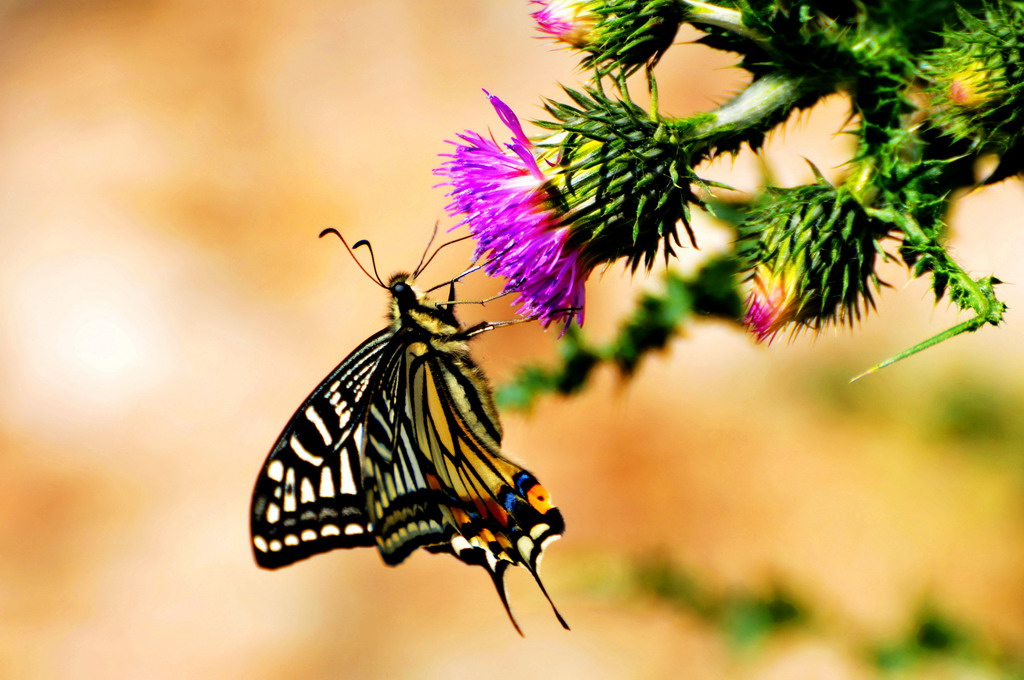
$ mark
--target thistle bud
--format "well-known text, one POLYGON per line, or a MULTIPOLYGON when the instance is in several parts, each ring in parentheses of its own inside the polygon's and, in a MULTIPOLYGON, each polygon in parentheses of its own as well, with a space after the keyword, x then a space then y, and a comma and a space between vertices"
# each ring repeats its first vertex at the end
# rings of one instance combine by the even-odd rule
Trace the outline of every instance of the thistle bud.
POLYGON ((1021 141, 1022 123, 1021 112, 1024 108, 1024 7, 1017 3, 1000 3, 989 6, 977 17, 960 8, 961 28, 943 33, 944 43, 926 58, 925 72, 929 82, 928 89, 933 105, 933 122, 949 135, 1003 154, 1021 141))
POLYGON ((820 180, 816 184, 787 189, 769 188, 741 230, 740 252, 745 252, 751 283, 745 323, 759 341, 770 341, 785 327, 819 330, 830 323, 852 323, 865 310, 874 306, 870 283, 877 289, 882 284, 875 273, 876 258, 882 251, 880 241, 888 232, 887 226, 871 219, 850 193, 820 180))
POLYGON ((671 45, 685 16, 684 4, 676 0, 531 0, 531 4, 541 6, 531 14, 537 22, 539 30, 546 35, 587 53, 583 60, 583 67, 597 69, 601 75, 616 68, 627 75, 645 64, 654 65, 671 45))
POLYGON ((530 14, 537 23, 538 29, 546 36, 575 48, 582 48, 590 43, 597 17, 592 8, 597 3, 592 0, 531 0, 531 4, 539 7, 530 14))
POLYGON ((702 185, 692 170, 688 149, 692 146, 673 122, 659 120, 631 102, 613 100, 593 89, 583 92, 565 90, 573 104, 549 101, 545 108, 554 120, 537 123, 555 133, 543 144, 558 154, 552 185, 570 231, 569 244, 580 246, 582 259, 593 266, 626 257, 632 269, 651 267, 660 248, 666 256, 673 255, 673 244, 678 245, 677 224, 681 223, 689 232, 689 203, 700 204, 693 191, 693 184, 702 185))

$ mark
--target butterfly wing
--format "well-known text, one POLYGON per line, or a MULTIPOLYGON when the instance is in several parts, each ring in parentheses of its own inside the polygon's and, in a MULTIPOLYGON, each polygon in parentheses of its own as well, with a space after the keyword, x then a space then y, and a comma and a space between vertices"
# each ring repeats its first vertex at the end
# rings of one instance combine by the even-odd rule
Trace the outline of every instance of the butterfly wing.
MULTIPOLYGON (((401 274, 388 284, 393 300, 393 324, 361 344, 315 389, 289 421, 264 464, 254 490, 251 515, 252 540, 257 563, 263 568, 277 568, 328 550, 376 544, 386 564, 397 565, 417 548, 452 554, 463 562, 487 568, 513 624, 519 630, 507 601, 503 578, 509 564, 527 567, 547 597, 537 571, 545 546, 564 532, 563 519, 534 475, 500 455, 501 430, 489 385, 469 357, 466 340, 491 326, 460 331, 453 313, 418 298, 401 274)), ((569 628, 555 609, 559 622, 569 628)))
MULTIPOLYGON (((415 401, 422 407, 416 420, 418 435, 432 455, 438 485, 450 495, 449 505, 458 533, 443 550, 451 552, 464 562, 485 567, 489 571, 507 610, 503 575, 508 565, 521 565, 529 570, 546 596, 546 592, 538 574, 538 566, 546 546, 564 533, 564 521, 559 510, 551 504, 548 492, 531 473, 504 457, 500 452, 501 431, 490 388, 482 374, 464 353, 433 355, 417 374, 414 392, 423 395, 415 401)), ((555 613, 562 625, 569 627, 555 608, 555 613)))
POLYGON ((514 625, 504 589, 503 574, 509 565, 523 565, 535 576, 544 547, 565 530, 560 512, 549 503, 546 492, 533 475, 500 455, 501 432, 488 384, 465 354, 428 350, 425 343, 411 342, 404 351, 388 357, 381 371, 381 389, 370 398, 366 419, 367 444, 364 450, 363 475, 367 511, 383 561, 394 566, 417 548, 452 554, 465 563, 487 568, 514 625))
POLYGON ((371 398, 365 425, 368 439, 363 465, 363 480, 369 512, 385 562, 397 565, 417 547, 443 547, 447 544, 485 548, 493 557, 536 570, 544 542, 565 530, 561 515, 549 502, 547 493, 532 474, 500 455, 500 430, 490 398, 490 389, 472 366, 440 356, 420 356, 411 350, 390 357, 382 372, 381 389, 371 398))
POLYGON ((410 390, 410 381, 416 358, 415 351, 424 343, 413 343, 403 351, 390 356, 380 372, 380 388, 370 400, 366 418, 367 443, 364 452, 362 472, 367 508, 382 559, 389 565, 399 565, 415 548, 445 543, 456 532, 445 514, 445 495, 429 486, 427 480, 435 477, 432 459, 422 453, 413 425, 417 397, 410 390))
POLYGON ((394 333, 389 327, 374 335, 358 347, 318 386, 293 415, 272 449, 257 479, 251 505, 251 530, 254 553, 258 566, 274 569, 331 549, 373 545, 372 529, 367 514, 360 472, 360 453, 365 437, 365 414, 379 367, 397 349, 392 340, 394 333))

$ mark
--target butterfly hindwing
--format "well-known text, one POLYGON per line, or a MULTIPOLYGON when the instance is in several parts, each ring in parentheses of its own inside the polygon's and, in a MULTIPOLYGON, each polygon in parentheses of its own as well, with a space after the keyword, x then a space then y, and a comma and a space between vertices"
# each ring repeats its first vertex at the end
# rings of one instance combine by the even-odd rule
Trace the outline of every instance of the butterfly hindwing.
POLYGON ((251 523, 253 546, 257 563, 264 568, 278 568, 329 549, 373 545, 362 489, 360 466, 361 450, 365 436, 364 420, 365 406, 372 392, 373 377, 390 345, 391 329, 386 329, 367 340, 355 350, 315 389, 294 414, 271 451, 257 480, 252 502, 251 523))
POLYGON ((366 420, 367 440, 363 462, 363 475, 368 513, 374 525, 377 544, 384 561, 391 566, 400 563, 416 548, 444 543, 454 531, 444 512, 445 496, 429 486, 426 480, 433 477, 431 460, 421 454, 421 446, 412 427, 412 415, 415 401, 409 391, 410 367, 415 358, 409 349, 391 356, 381 373, 381 389, 370 401, 366 420))
MULTIPOLYGON (((417 401, 425 406, 417 420, 417 427, 428 442, 440 487, 449 494, 448 505, 458 533, 446 549, 465 562, 484 566, 490 573, 507 609, 502 576, 508 564, 526 566, 544 591, 537 569, 545 547, 564 532, 564 522, 560 512, 551 504, 549 494, 532 474, 503 456, 500 451, 501 432, 489 387, 484 378, 466 355, 442 355, 426 364, 414 391, 422 390, 424 398, 417 401)), ((567 625, 555 609, 559 622, 567 625)))
POLYGON ((415 548, 423 547, 431 552, 452 554, 465 563, 484 567, 491 576, 500 597, 516 628, 506 596, 503 577, 508 565, 525 566, 541 584, 536 570, 545 545, 565 530, 560 512, 550 504, 545 490, 530 473, 500 454, 501 431, 489 386, 466 354, 446 352, 412 341, 403 352, 390 356, 380 372, 380 390, 369 401, 366 419, 367 442, 364 451, 363 474, 368 510, 380 552, 386 564, 400 564, 415 548))

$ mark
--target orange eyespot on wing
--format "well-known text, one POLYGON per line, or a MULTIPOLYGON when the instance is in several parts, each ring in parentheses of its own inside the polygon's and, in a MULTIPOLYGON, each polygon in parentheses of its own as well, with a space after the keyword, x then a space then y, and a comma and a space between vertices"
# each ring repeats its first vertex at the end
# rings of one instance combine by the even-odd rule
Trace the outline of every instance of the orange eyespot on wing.
POLYGON ((545 514, 554 508, 551 502, 550 495, 547 491, 541 484, 537 483, 527 491, 527 498, 531 506, 540 514, 545 514))

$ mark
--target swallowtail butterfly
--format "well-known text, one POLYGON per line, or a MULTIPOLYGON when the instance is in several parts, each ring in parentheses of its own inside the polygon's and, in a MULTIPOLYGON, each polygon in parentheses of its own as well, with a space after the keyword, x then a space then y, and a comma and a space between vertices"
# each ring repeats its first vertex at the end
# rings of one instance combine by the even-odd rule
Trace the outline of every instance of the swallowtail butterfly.
MULTIPOLYGON (((336 367, 298 408, 273 447, 256 481, 251 508, 252 547, 259 567, 276 569, 331 549, 375 545, 387 565, 398 565, 418 547, 434 553, 449 553, 465 563, 483 567, 489 573, 513 624, 519 632, 507 599, 503 575, 509 565, 525 566, 550 602, 536 569, 546 546, 564 532, 564 522, 545 489, 531 473, 504 457, 500 450, 502 431, 489 383, 469 356, 468 340, 501 324, 485 323, 463 329, 453 312, 454 282, 447 303, 431 301, 413 287, 413 275, 397 273, 385 284, 390 294, 390 325, 363 342, 336 367)), ((556 609, 558 622, 569 628, 556 609)))

